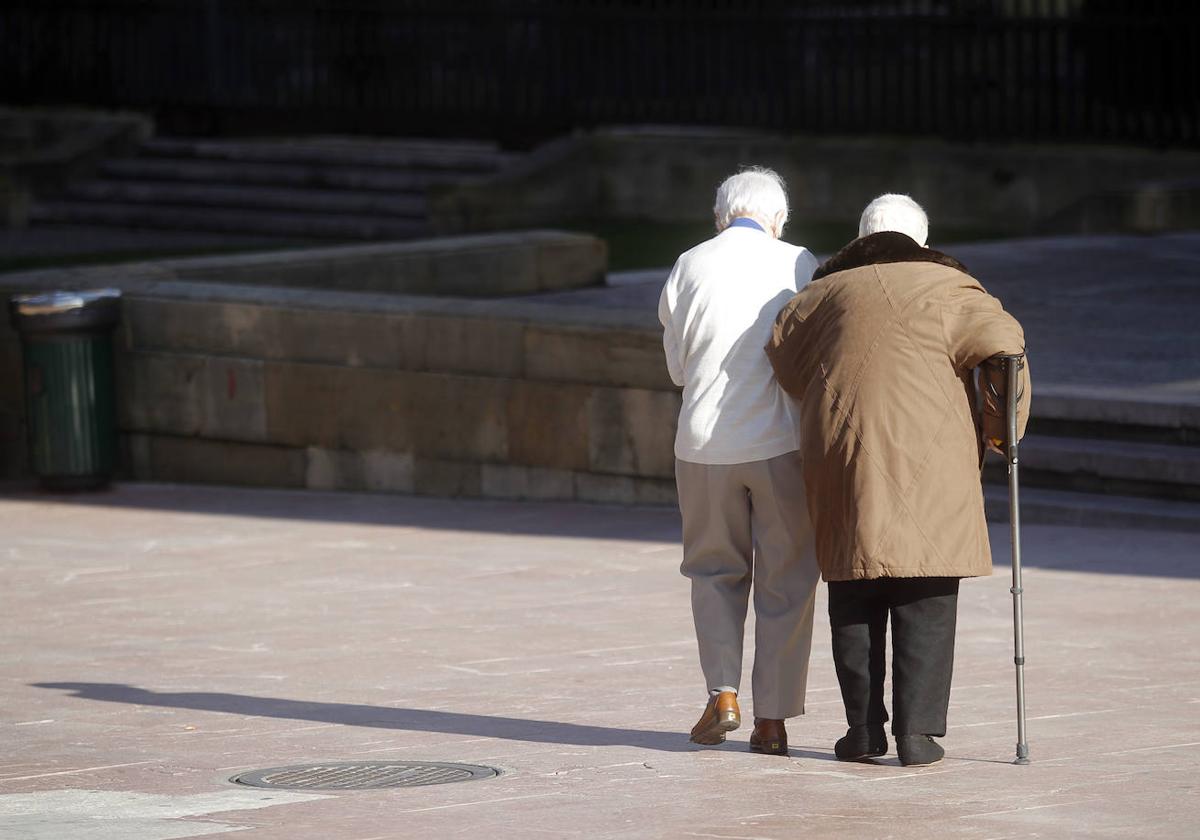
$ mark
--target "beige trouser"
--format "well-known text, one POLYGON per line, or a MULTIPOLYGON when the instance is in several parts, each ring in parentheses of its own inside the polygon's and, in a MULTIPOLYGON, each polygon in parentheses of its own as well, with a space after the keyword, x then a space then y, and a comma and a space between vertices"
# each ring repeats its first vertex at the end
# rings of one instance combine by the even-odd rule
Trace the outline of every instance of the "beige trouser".
POLYGON ((733 465, 705 465, 676 460, 676 475, 683 526, 684 559, 680 571, 692 581, 692 605, 702 670, 709 689, 740 686, 744 629, 752 580, 756 620, 755 651, 752 678, 754 715, 779 720, 803 714, 814 613, 815 591, 819 578, 799 452, 793 452, 770 459, 733 465))

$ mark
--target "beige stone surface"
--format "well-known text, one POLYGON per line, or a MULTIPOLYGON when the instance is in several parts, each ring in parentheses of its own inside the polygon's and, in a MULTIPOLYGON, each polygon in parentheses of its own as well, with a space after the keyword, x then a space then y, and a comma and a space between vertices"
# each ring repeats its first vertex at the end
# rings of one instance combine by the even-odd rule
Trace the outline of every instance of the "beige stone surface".
MULTIPOLYGON (((695 748, 685 738, 703 700, 674 513, 670 510, 542 503, 468 502, 365 495, 129 484, 107 494, 59 497, 9 491, 0 496, 0 570, 5 592, 0 629, 0 836, 36 840, 147 840, 231 833, 253 840, 421 837, 740 838, 1192 838, 1199 818, 1200 720, 1193 711, 1200 702, 1200 536, 1033 526, 1025 534, 1030 767, 1015 767, 1010 599, 1005 572, 964 584, 946 761, 930 768, 901 768, 892 753, 871 764, 834 761, 831 744, 844 731, 821 589, 807 715, 792 722, 790 758, 761 757, 747 752, 745 727, 720 748, 695 748), (377 759, 463 761, 499 767, 503 775, 489 781, 402 790, 318 795, 246 791, 227 782, 239 770, 295 763, 377 759)), ((992 529, 997 558, 1006 557, 1006 529, 992 529)))
POLYGON ((589 464, 592 471, 653 478, 674 478, 674 443, 679 407, 679 395, 675 392, 606 388, 596 390, 589 405, 589 464))
POLYGON ((135 478, 262 487, 302 488, 306 485, 307 463, 304 450, 279 446, 179 436, 130 434, 124 437, 130 460, 129 474, 135 478))

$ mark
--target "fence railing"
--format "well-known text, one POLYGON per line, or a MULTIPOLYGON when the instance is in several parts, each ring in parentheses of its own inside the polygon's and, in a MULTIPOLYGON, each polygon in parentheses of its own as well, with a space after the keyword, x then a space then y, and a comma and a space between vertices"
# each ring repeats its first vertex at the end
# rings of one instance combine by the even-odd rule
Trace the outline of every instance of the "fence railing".
POLYGON ((664 123, 743 126, 790 132, 924 134, 959 140, 1077 141, 1200 146, 1200 3, 1153 0, 919 0, 853 3, 770 0, 298 0, 7 0, 0 8, 0 101, 12 104, 67 103, 151 110, 166 131, 202 133, 324 131, 480 136, 521 144, 596 124, 664 123))

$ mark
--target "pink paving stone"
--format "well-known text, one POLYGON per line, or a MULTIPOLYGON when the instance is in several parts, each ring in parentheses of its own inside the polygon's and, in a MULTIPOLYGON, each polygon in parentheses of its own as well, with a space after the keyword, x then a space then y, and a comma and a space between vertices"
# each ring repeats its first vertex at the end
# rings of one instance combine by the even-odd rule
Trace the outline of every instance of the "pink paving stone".
POLYGON ((548 837, 617 838, 1196 837, 1200 799, 1200 535, 1029 526, 1025 544, 1031 766, 1010 765, 1015 740, 1006 528, 992 527, 998 575, 964 584, 947 760, 929 769, 901 769, 893 753, 873 765, 834 761, 831 744, 845 730, 821 594, 807 716, 790 722, 791 758, 750 755, 743 727, 722 748, 698 749, 685 736, 704 703, 673 510, 129 484, 95 496, 50 496, 9 489, 0 499, 0 838, 150 840, 235 833, 238 838, 548 837), (259 791, 229 784, 236 771, 308 762, 390 759, 481 763, 504 771, 497 779, 421 788, 328 794, 259 791))

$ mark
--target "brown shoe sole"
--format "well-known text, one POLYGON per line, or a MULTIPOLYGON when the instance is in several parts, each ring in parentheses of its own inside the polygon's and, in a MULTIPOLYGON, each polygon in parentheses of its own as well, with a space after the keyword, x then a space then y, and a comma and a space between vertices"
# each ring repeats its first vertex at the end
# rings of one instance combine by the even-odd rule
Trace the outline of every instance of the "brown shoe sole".
POLYGON ((740 727, 740 717, 736 712, 729 711, 721 713, 707 728, 699 730, 693 730, 689 740, 694 743, 702 745, 718 745, 725 741, 727 732, 735 730, 740 727))
POLYGON ((751 752, 760 754, 785 756, 789 755, 787 744, 776 742, 760 743, 751 741, 749 748, 751 752))

